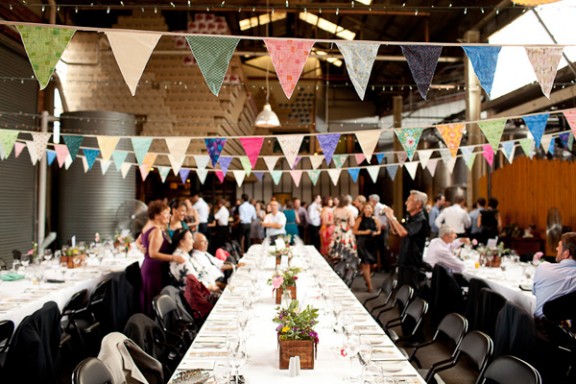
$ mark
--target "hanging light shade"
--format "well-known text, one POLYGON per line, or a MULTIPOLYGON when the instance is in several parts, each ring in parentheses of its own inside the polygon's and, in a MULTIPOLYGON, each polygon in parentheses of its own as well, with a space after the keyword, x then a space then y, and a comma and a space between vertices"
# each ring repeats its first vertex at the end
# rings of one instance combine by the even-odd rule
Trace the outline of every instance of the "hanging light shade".
POLYGON ((262 111, 256 116, 255 126, 259 128, 274 128, 280 126, 280 122, 277 114, 273 111, 269 102, 267 102, 264 106, 262 111))

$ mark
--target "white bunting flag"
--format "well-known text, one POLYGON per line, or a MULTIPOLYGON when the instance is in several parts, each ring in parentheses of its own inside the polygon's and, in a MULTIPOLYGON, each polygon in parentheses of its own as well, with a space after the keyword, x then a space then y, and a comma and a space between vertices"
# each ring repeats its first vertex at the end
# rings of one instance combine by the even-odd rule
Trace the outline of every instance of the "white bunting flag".
POLYGON ((363 131, 359 131, 355 133, 356 137, 368 162, 370 164, 372 155, 378 143, 380 136, 380 130, 365 130, 363 131))
POLYGON ((312 167, 314 170, 318 168, 321 164, 324 158, 324 156, 322 155, 315 154, 309 157, 312 167))
POLYGON ((291 170, 290 173, 296 187, 299 187, 302 175, 302 170, 291 170))
POLYGON ((48 142, 51 136, 51 133, 39 132, 33 132, 31 133, 33 140, 33 144, 35 147, 35 153, 38 160, 42 160, 43 157, 46 151, 47 145, 48 142))
POLYGON ((242 170, 235 170, 231 171, 233 172, 235 179, 237 183, 238 187, 241 187, 245 178, 246 174, 246 172, 242 170))
POLYGON ((329 169, 328 172, 331 180, 334 186, 336 186, 338 183, 341 172, 341 169, 329 169))
POLYGON ((124 179, 125 179, 130 170, 132 166, 130 163, 123 163, 121 166, 120 171, 123 178, 124 179))
POLYGON ((111 136, 97 136, 98 145, 100 149, 101 155, 103 160, 110 160, 111 157, 121 137, 111 136))
POLYGON ((38 157, 36 151, 37 149, 35 143, 32 141, 25 141, 26 145, 26 146, 28 149, 29 155, 33 166, 35 166, 38 160, 38 157))
POLYGON ((82 162, 84 173, 87 173, 90 169, 89 165, 85 156, 81 156, 82 162))
POLYGON ((200 169, 196 169, 196 173, 198 177, 201 184, 203 185, 205 182, 207 176, 208 170, 198 168, 200 169))
POLYGON ((295 162, 299 152, 302 142, 304 138, 304 135, 299 134, 297 135, 283 135, 276 137, 282 149, 287 161, 290 168, 292 168, 295 162))
POLYGON ((439 161, 438 157, 433 159, 431 159, 428 161, 427 168, 431 176, 434 177, 436 169, 437 169, 437 165, 439 161))
MULTIPOLYGON (((65 162, 65 169, 68 170, 72 164, 73 162, 72 156, 70 154, 66 157, 65 162)), ((87 163, 86 164, 87 166, 87 163)))
POLYGON ((445 165, 449 173, 452 174, 454 168, 457 160, 457 157, 451 157, 450 161, 447 163, 445 165))
POLYGON ((424 150, 418 150, 417 152, 419 157, 419 161, 422 169, 425 169, 427 164, 431 157, 434 151, 434 149, 426 149, 424 150))
POLYGON ((169 167, 162 166, 158 166, 158 171, 161 178, 161 180, 164 184, 169 173, 171 168, 169 167))
POLYGON ((268 169, 271 173, 273 171, 275 167, 278 160, 279 160, 280 156, 264 156, 263 158, 268 169))
POLYGON ((550 135, 543 135, 541 139, 541 146, 543 149, 545 153, 548 152, 553 139, 553 136, 549 134, 550 135))
POLYGON ((360 99, 364 100, 366 89, 371 73, 373 65, 377 55, 380 43, 352 42, 336 42, 337 45, 344 58, 348 74, 360 99))
POLYGON ((196 164, 196 167, 199 169, 206 169, 210 161, 210 156, 208 155, 195 155, 193 156, 196 164))
POLYGON ((112 163, 112 161, 110 160, 105 160, 101 159, 100 161, 100 165, 102 173, 102 175, 105 175, 110 167, 110 166, 112 163))
POLYGON ((174 174, 178 174, 185 160, 188 147, 190 142, 190 138, 170 137, 166 137, 165 140, 169 153, 168 157, 174 174))
POLYGON ((541 87, 543 93, 549 100, 551 91, 557 71, 558 66, 562 57, 563 51, 563 47, 525 47, 527 55, 533 67, 534 72, 541 87))
POLYGON ((370 176, 373 182, 376 183, 378 178, 378 175, 380 170, 380 166, 376 165, 372 166, 370 166, 366 168, 366 169, 370 176))
POLYGON ((418 161, 414 161, 412 162, 405 162, 404 165, 412 179, 413 181, 415 178, 419 162, 418 161))

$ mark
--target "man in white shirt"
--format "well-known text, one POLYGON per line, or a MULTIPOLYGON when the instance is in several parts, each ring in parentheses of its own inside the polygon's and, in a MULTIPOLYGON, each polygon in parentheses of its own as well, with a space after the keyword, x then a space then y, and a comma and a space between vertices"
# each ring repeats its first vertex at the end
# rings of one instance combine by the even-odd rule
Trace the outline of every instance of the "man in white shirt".
POLYGON ((442 210, 434 222, 438 229, 443 223, 453 228, 457 235, 460 236, 464 235, 466 232, 466 228, 471 227, 471 220, 467 212, 464 207, 465 205, 465 197, 460 195, 455 197, 453 205, 449 207, 442 210))
POLYGON ((205 235, 199 232, 195 234, 194 241, 194 249, 191 257, 196 261, 197 264, 203 268, 205 273, 209 279, 215 281, 216 284, 222 288, 226 280, 224 271, 230 271, 234 268, 231 264, 225 263, 221 260, 214 257, 208 251, 208 241, 205 235))
POLYGON ((277 237, 286 233, 285 229, 285 225, 287 220, 285 214, 279 211, 279 203, 276 201, 272 201, 270 204, 271 209, 271 213, 267 214, 264 219, 262 226, 266 229, 267 237, 270 237, 272 243, 277 237))
POLYGON ((199 218, 198 216, 199 223, 198 228, 198 232, 208 236, 208 226, 209 208, 207 204, 202 197, 201 193, 197 192, 192 196, 193 208, 197 211, 199 218))
POLYGON ((313 202, 309 205, 308 210, 308 230, 309 234, 310 242, 319 252, 320 250, 320 241, 319 232, 321 224, 321 219, 322 199, 320 195, 316 195, 313 202))
POLYGON ((214 218, 216 221, 216 234, 217 238, 223 242, 228 241, 229 235, 229 221, 230 213, 226 205, 226 200, 221 198, 218 203, 219 210, 215 213, 214 218))
POLYGON ((347 195, 346 198, 346 204, 345 208, 352 213, 354 220, 358 217, 359 213, 359 210, 353 204, 352 206, 353 199, 351 195, 347 195))
POLYGON ((377 241, 378 248, 379 254, 379 263, 385 271, 390 271, 392 267, 388 255, 388 242, 389 228, 388 219, 385 214, 384 209, 388 207, 380 202, 380 198, 377 194, 373 194, 369 196, 369 203, 373 206, 374 210, 374 216, 377 218, 380 225, 380 234, 377 241))
POLYGON ((427 252, 426 256, 423 260, 431 266, 434 267, 434 265, 439 264, 455 273, 463 273, 465 266, 464 262, 454 255, 453 251, 463 244, 466 244, 470 241, 466 238, 456 238, 456 234, 453 228, 445 224, 440 226, 438 237, 431 240, 427 252))
POLYGON ((250 204, 248 195, 245 192, 242 196, 243 203, 239 206, 238 211, 240 221, 239 228, 239 236, 241 244, 241 251, 246 252, 250 246, 250 237, 251 223, 257 220, 256 211, 253 205, 250 204))

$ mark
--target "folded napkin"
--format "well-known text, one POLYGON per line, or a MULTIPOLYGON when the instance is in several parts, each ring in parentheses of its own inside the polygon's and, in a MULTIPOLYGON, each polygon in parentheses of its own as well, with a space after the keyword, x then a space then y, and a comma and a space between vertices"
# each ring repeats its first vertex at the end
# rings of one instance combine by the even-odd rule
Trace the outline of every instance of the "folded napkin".
POLYGON ((12 272, 11 272, 4 274, 0 275, 0 279, 4 281, 15 281, 20 280, 25 278, 25 276, 24 275, 12 272))

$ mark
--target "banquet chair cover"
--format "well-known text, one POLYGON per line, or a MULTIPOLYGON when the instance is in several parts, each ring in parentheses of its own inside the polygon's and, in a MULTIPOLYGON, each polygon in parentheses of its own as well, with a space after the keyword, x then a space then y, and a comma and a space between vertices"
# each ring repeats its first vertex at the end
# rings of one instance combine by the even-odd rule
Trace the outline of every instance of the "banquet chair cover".
POLYGON ((436 264, 433 269, 431 287, 431 300, 430 304, 432 325, 436 327, 446 315, 453 312, 460 313, 464 313, 465 302, 461 287, 452 273, 442 265, 436 264))
POLYGON ((476 278, 471 278, 469 284, 469 288, 466 306, 465 316, 469 322, 469 329, 472 330, 478 329, 477 326, 477 319, 480 315, 480 295, 481 289, 485 288, 489 288, 489 286, 484 280, 476 278))
POLYGON ((496 331, 496 319, 499 313, 506 303, 507 299, 497 292, 489 288, 482 288, 480 294, 479 311, 476 318, 476 329, 486 333, 492 338, 494 339, 496 331))

